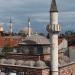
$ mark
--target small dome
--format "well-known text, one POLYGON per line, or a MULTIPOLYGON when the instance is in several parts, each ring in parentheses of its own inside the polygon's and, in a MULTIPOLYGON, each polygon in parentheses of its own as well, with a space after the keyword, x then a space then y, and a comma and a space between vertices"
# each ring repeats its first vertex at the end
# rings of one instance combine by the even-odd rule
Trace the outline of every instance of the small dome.
POLYGON ((35 61, 30 60, 32 61, 28 60, 30 61, 25 61, 24 64, 25 66, 29 66, 33 67, 35 65, 35 61))
POLYGON ((23 65, 24 61, 22 60, 17 60, 16 63, 16 65, 23 65))
POLYGON ((28 31, 30 29, 31 34, 32 32, 32 28, 30 27, 28 30, 28 27, 25 27, 19 32, 22 33, 28 34, 28 31))
POLYGON ((26 37, 24 41, 23 39, 23 43, 20 44, 37 44, 46 45, 50 44, 50 42, 46 37, 42 36, 41 36, 37 34, 38 35, 34 35, 28 36, 26 37))
POLYGON ((41 67, 46 68, 48 66, 45 64, 46 63, 40 60, 36 62, 35 65, 37 67, 41 67))
POLYGON ((5 59, 0 59, 0 63, 2 64, 6 64, 7 62, 7 60, 5 59))
POLYGON ((8 59, 8 64, 10 64, 15 65, 16 61, 15 59, 8 59))

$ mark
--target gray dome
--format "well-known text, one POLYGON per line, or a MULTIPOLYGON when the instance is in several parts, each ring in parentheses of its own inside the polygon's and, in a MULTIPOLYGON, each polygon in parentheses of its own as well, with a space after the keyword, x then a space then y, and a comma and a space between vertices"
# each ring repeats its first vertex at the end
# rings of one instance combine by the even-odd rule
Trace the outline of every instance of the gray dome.
POLYGON ((24 61, 22 60, 17 60, 16 63, 16 65, 23 65, 24 61))
POLYGON ((2 64, 6 64, 7 63, 7 59, 3 59, 5 58, 1 59, 0 60, 1 65, 2 64))
POLYGON ((47 65, 44 63, 46 62, 44 62, 40 60, 36 62, 35 65, 37 67, 47 68, 47 65))
POLYGON ((10 64, 15 65, 16 61, 15 59, 8 59, 8 64, 10 64))
POLYGON ((30 61, 25 61, 24 64, 25 66, 29 66, 34 67, 35 63, 35 61, 30 60, 32 61, 28 60, 30 61))
POLYGON ((28 36, 24 39, 22 43, 19 44, 38 44, 45 45, 50 44, 50 42, 46 37, 38 35, 30 35, 32 36, 28 36))

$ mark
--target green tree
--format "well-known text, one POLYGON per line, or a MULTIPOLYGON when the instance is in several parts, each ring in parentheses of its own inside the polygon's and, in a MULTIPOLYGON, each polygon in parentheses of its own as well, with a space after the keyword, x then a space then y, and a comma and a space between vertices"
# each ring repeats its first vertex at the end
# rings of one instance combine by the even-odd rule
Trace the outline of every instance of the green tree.
POLYGON ((2 49, 2 53, 4 53, 13 52, 13 47, 6 46, 2 49))
POLYGON ((39 35, 44 36, 45 36, 44 33, 38 33, 39 35))

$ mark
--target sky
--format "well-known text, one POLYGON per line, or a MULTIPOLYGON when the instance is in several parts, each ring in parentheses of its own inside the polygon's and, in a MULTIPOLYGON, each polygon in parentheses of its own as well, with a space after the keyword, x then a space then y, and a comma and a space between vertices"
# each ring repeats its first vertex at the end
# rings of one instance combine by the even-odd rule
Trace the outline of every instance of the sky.
MULTIPOLYGON (((50 19, 49 12, 50 8, 51 0, 0 0, 0 24, 3 25, 5 31, 8 31, 9 29, 9 22, 10 16, 11 16, 13 24, 13 32, 18 32, 25 27, 29 26, 28 25, 28 17, 32 18, 31 19, 31 27, 32 27, 34 32, 41 32, 45 33, 47 32, 46 29, 47 24, 50 22, 49 17, 50 19)), ((59 11, 59 23, 61 26, 61 32, 63 32, 69 30, 74 30, 75 28, 75 0, 56 0, 58 9, 59 11)))

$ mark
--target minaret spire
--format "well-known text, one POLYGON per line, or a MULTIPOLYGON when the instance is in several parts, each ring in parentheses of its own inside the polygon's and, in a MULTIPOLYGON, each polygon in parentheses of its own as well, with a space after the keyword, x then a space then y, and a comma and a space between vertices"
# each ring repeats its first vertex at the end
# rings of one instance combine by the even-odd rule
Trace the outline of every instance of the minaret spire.
POLYGON ((58 12, 56 1, 57 0, 52 0, 50 11, 51 12, 58 12))
POLYGON ((31 36, 31 32, 30 27, 31 27, 30 20, 30 16, 28 19, 28 36, 31 36))
POLYGON ((10 18, 9 25, 10 23, 9 28, 9 33, 12 34, 12 20, 10 16, 10 18))

